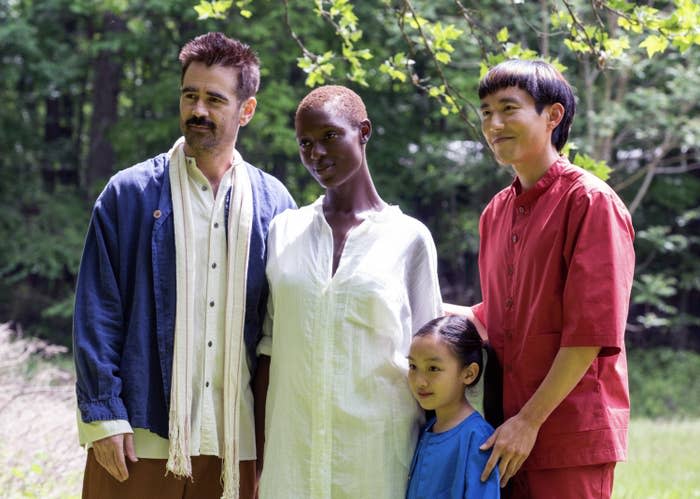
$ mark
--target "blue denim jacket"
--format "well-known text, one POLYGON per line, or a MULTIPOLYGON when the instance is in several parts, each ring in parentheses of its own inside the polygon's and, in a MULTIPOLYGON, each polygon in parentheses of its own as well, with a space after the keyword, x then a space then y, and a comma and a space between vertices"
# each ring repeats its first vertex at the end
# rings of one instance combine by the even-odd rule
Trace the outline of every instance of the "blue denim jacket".
MULTIPOLYGON (((161 155, 116 173, 95 202, 82 256, 76 287, 73 333, 73 344, 77 378, 76 388, 78 405, 83 421, 127 419, 132 427, 145 428, 167 439, 176 304, 175 249, 168 155, 161 155)), ((283 185, 275 178, 246 163, 251 181, 253 197, 253 218, 247 279, 246 312, 244 336, 249 356, 254 363, 256 345, 260 337, 268 291, 265 275, 266 241, 269 225, 273 217, 286 209, 295 207, 295 203, 283 185)))

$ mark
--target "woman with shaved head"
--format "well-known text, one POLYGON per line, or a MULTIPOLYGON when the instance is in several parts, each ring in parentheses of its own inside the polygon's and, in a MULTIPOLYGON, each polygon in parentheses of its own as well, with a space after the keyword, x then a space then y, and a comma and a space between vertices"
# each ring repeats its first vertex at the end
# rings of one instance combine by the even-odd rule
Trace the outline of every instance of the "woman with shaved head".
MULTIPOLYGON (((427 227, 382 200, 371 178, 365 150, 373 128, 361 98, 347 87, 327 86, 313 90, 300 102, 294 119, 301 162, 326 191, 317 201, 298 210, 287 211, 273 221, 268 242, 268 262, 266 270, 271 290, 265 336, 258 348, 262 369, 270 369, 265 409, 265 461, 260 486, 260 498, 399 498, 405 495, 409 467, 422 415, 406 383, 408 349, 412 335, 423 323, 441 314, 441 298, 438 284, 435 247, 427 227)), ((258 406, 264 404, 266 387, 258 386, 258 406)))

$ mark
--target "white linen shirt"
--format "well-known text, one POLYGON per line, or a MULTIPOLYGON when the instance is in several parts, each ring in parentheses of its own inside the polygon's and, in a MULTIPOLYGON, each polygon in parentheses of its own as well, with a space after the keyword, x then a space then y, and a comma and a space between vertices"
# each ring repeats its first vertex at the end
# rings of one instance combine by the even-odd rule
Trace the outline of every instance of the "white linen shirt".
MULTIPOLYGON (((195 286, 198 291, 195 295, 194 340, 194 354, 192 388, 193 395, 191 414, 191 456, 210 455, 223 457, 223 412, 224 330, 227 268, 228 264, 225 219, 225 203, 226 193, 232 185, 232 169, 228 170, 221 181, 215 198, 208 180, 197 167, 194 157, 186 157, 189 193, 194 224, 195 264, 195 286)), ((169 441, 146 429, 133 427, 125 420, 83 422, 78 411, 79 442, 89 447, 94 441, 116 434, 133 432, 135 452, 138 458, 168 459, 169 441)), ((239 446, 240 460, 256 460, 254 433, 253 401, 248 360, 244 350, 244 366, 241 379, 239 446)))
POLYGON ((423 413, 409 391, 406 376, 408 368, 407 355, 412 335, 427 321, 442 313, 434 243, 426 226, 402 213, 396 206, 371 215, 348 235, 336 273, 332 277, 333 234, 324 217, 321 198, 312 205, 276 216, 270 228, 266 271, 270 287, 268 317, 257 353, 271 356, 269 388, 267 396, 265 460, 260 487, 260 499, 312 498, 351 498, 394 499, 404 497, 408 471, 423 413))

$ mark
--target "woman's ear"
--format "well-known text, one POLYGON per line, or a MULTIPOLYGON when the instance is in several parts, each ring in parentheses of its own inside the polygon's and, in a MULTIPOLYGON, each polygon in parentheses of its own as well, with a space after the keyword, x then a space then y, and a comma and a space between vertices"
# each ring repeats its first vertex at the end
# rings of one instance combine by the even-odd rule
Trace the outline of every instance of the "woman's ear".
POLYGON ((478 376, 479 372, 479 365, 475 362, 473 362, 463 367, 462 372, 462 377, 463 383, 467 386, 471 385, 478 376))
POLYGON ((360 139, 360 144, 366 144, 369 140, 371 136, 372 128, 371 123, 369 119, 364 119, 359 123, 360 139))

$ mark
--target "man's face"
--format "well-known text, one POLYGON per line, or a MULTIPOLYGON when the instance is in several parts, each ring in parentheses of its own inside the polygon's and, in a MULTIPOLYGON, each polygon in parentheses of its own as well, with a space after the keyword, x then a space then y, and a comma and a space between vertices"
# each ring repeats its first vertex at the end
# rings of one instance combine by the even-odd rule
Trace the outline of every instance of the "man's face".
POLYGON ((189 155, 228 153, 235 145, 239 127, 247 124, 253 116, 256 102, 252 97, 241 103, 236 93, 239 71, 234 68, 217 65, 208 66, 200 62, 191 62, 183 78, 180 99, 180 128, 186 139, 185 152, 189 155))
POLYGON ((533 168, 544 159, 550 157, 551 137, 553 128, 550 116, 551 106, 545 106, 541 113, 537 113, 534 100, 530 94, 518 87, 512 86, 497 91, 483 98, 481 102, 481 121, 482 131, 491 149, 500 163, 514 166, 517 171, 533 168))

